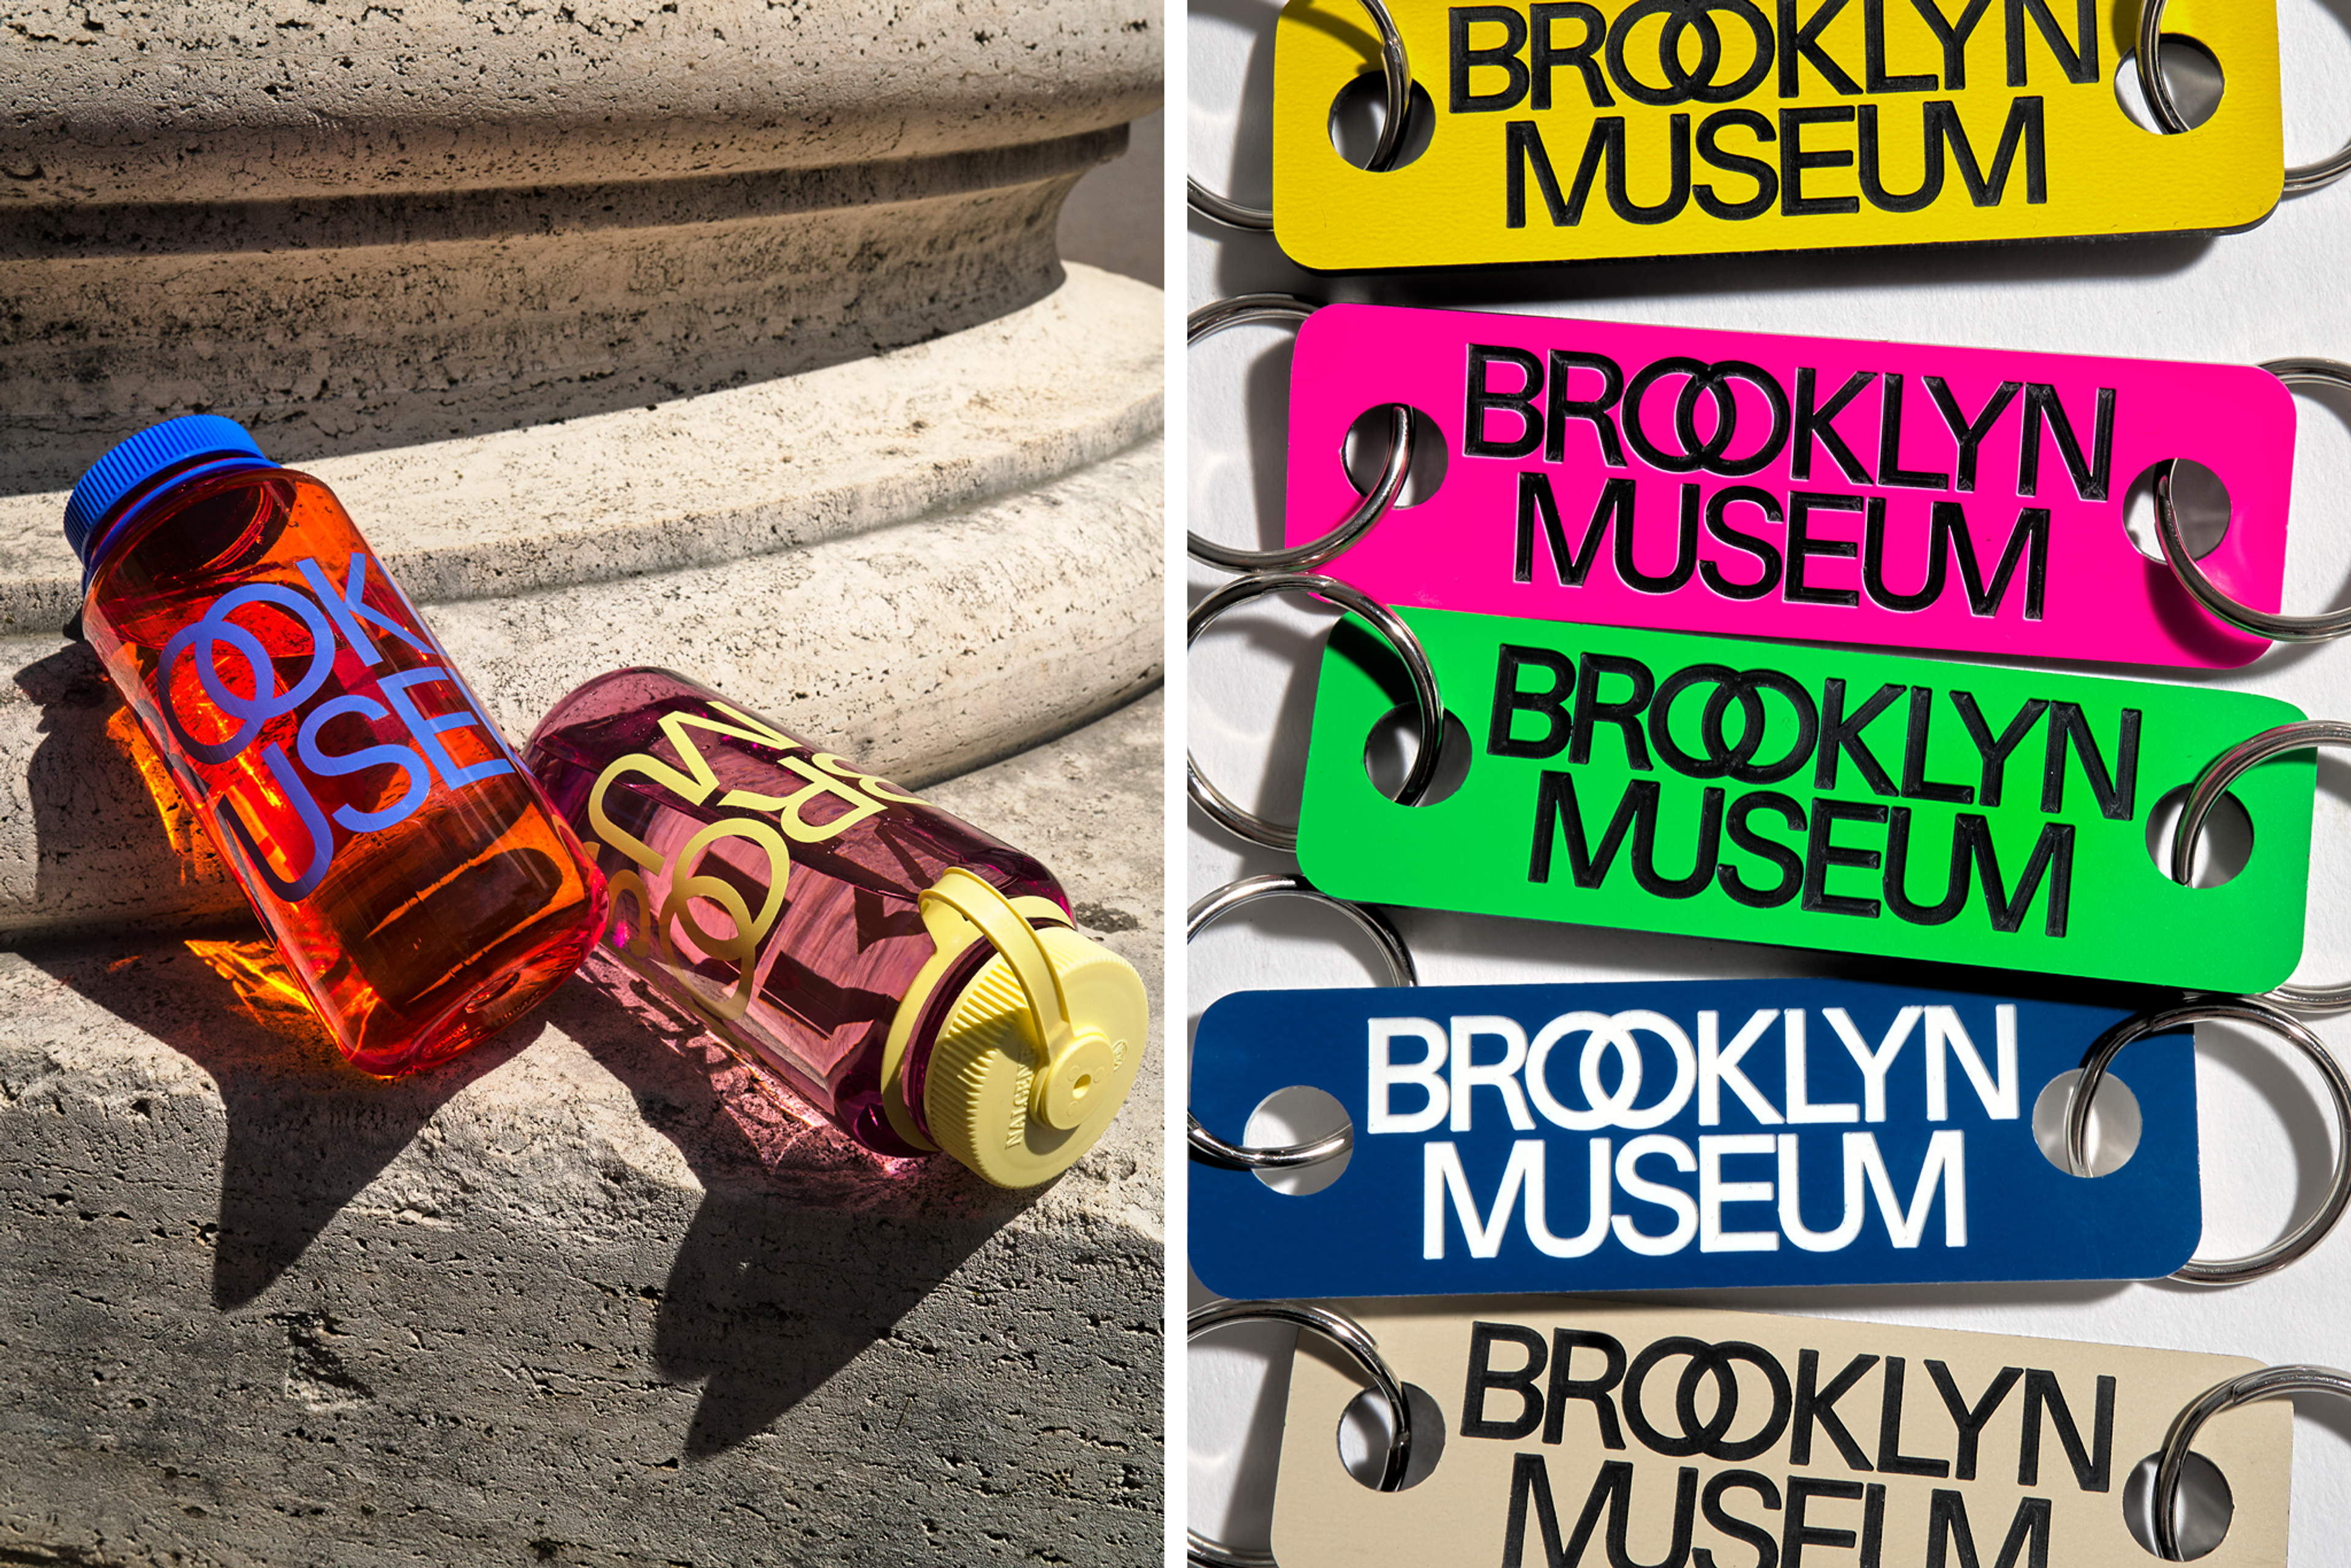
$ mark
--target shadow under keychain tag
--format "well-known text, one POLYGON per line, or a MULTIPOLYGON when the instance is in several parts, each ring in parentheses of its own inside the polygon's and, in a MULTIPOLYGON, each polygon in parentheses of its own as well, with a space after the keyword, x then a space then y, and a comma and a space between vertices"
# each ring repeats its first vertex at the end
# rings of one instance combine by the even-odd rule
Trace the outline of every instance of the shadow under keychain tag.
MULTIPOLYGON (((1901 1568, 1959 1563, 2134 1568, 2160 1560, 2135 1536, 2127 1513, 2147 1514, 2156 1459, 2174 1418, 2214 1385, 2262 1370, 2251 1358, 1835 1320, 1646 1306, 1563 1309, 1552 1300, 1499 1298, 1449 1304, 1351 1303, 1332 1325, 1358 1332, 1386 1378, 1407 1388, 1410 1485, 1383 1494, 1353 1479, 1332 1450, 1344 1411, 1358 1397, 1380 1404, 1356 1364, 1305 1335, 1292 1364, 1270 1539, 1280 1568, 1358 1568, 1442 1563, 1562 1568, 1573 1564, 1859 1563, 1901 1568)), ((2189 1464, 2224 1512, 2220 1541, 2194 1559, 2207 1568, 2283 1568, 2294 1436, 2289 1405, 2247 1405, 2199 1431, 2189 1464)), ((2185 1550, 2209 1542, 2210 1524, 2181 1532, 2185 1550)))
POLYGON ((2118 663, 2231 668, 2268 645, 2207 613, 2163 560, 2134 544, 2124 519, 2133 481, 2180 458, 2200 465, 2226 489, 2227 526, 2197 564, 2215 586, 2258 611, 2275 612, 2282 592, 2295 426, 2294 397, 2266 369, 1782 336, 1466 312, 1333 304, 1304 319, 1292 367, 1288 503, 1292 546, 1362 504, 1342 458, 1350 427, 1368 410, 1405 403, 1434 418, 1447 462, 1433 495, 1387 512, 1322 570, 1392 604, 1700 632, 2118 663))
POLYGON ((2226 86, 2210 118, 2180 134, 2157 134, 2134 124, 2116 96, 2114 78, 2140 16, 2137 0, 2016 0, 1957 7, 1868 0, 1713 0, 1696 8, 1647 0, 1453 5, 1403 0, 1384 9, 1413 76, 1412 114, 1428 131, 1408 131, 1384 173, 1353 165, 1332 145, 1333 104, 1361 74, 1382 71, 1381 12, 1351 0, 1290 0, 1277 23, 1272 99, 1272 228, 1285 253, 1312 269, 1352 270, 2239 229, 2270 213, 2283 188, 2278 29, 2271 5, 2177 0, 2166 9, 2167 37, 2192 36, 2218 63, 2226 86))
POLYGON ((2139 1040, 2124 1064, 2139 1129, 2121 1165, 2094 1180, 2071 1176, 2035 1142, 2035 1106, 2053 1093, 2057 1113, 2086 1050, 2131 1014, 2124 1009, 1845 981, 1780 978, 1239 992, 1218 998, 1200 1019, 1191 1069, 1191 1109, 1207 1127, 1237 1134, 1268 1093, 1301 1083, 1332 1093, 1347 1111, 1354 1136, 1337 1180, 1311 1194, 1283 1194, 1249 1172, 1190 1166, 1190 1258, 1203 1282, 1222 1295, 1251 1299, 2162 1277, 2189 1260, 2201 1228, 2192 1036, 2181 1030, 2139 1040))
POLYGON ((1404 609, 1452 714, 1468 727, 1465 775, 1453 793, 1413 808, 1387 800, 1366 772, 1366 742, 1391 713, 1414 702, 1400 663, 1353 621, 1336 625, 1319 668, 1297 845, 1301 871, 1325 894, 1353 901, 1528 917, 2244 994, 2265 991, 2289 977, 2301 955, 2315 779, 2314 752, 2287 752, 2250 768, 2229 789, 2252 824, 2252 850, 2241 871, 2221 885, 2199 889, 2170 881, 2150 852, 2150 818, 2231 743, 2302 716, 2288 703, 2254 694, 1897 657, 1871 653, 1404 609))

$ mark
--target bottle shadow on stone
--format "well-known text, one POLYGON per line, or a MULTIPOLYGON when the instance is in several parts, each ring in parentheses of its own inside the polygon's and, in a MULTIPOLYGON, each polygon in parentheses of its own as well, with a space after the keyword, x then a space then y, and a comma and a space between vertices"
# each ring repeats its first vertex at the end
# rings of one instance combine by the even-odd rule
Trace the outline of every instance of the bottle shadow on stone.
POLYGON ((758 1435, 897 1327, 1048 1188, 1005 1189, 978 1181, 948 1158, 891 1160, 856 1146, 815 1111, 763 1084, 699 1022, 601 956, 551 1001, 546 1017, 630 1089, 647 1124, 675 1145, 703 1190, 660 1286, 613 1281, 621 1292, 652 1297, 651 1360, 666 1381, 704 1384, 683 1448, 689 1459, 726 1451, 758 1435))
MULTIPOLYGON (((214 927, 215 935, 71 944, 27 950, 28 960, 65 986, 188 1058, 217 1085, 225 1126, 221 1149, 216 1234, 212 1239, 212 1301, 223 1312, 249 1306, 304 1257, 330 1223, 402 1154, 441 1108, 469 1084, 505 1063, 538 1034, 538 1019, 525 1019, 434 1070, 386 1082, 347 1063, 269 942, 248 925, 214 927)), ((167 1173, 192 1159, 185 1124, 136 1122, 123 1131, 120 1158, 167 1173)))
MULTIPOLYGON (((509 1029, 435 1071, 387 1082, 349 1064, 257 921, 214 846, 87 643, 74 642, 15 672, 16 689, 39 716, 26 781, 32 831, 33 909, 45 926, 10 938, 38 969, 199 1065, 218 1087, 225 1120, 210 1293, 217 1308, 247 1306, 298 1260, 351 1198, 371 1183, 456 1092, 511 1057, 536 1031, 535 1023, 509 1029)), ((155 1137, 154 1169, 186 1165, 184 1140, 167 1149, 152 1123, 124 1135, 155 1137)))

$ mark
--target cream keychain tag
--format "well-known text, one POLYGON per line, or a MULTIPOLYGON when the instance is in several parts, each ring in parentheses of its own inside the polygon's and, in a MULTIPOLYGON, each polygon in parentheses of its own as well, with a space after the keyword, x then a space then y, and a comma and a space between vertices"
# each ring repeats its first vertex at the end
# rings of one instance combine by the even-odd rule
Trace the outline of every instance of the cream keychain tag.
MULTIPOLYGON (((1441 1563, 1519 1568, 2143 1568, 2161 1561, 2133 1537, 2125 1508, 2146 1510, 2155 1458, 2176 1415, 2215 1385, 2262 1366, 2249 1358, 1823 1319, 1648 1306, 1581 1308, 1531 1297, 1343 1304, 1397 1378, 1434 1403, 1413 1397, 1412 1445, 1438 1447, 1412 1459, 1404 1490, 1376 1492, 1342 1468, 1336 1435, 1351 1400, 1380 1403, 1353 1360, 1307 1333, 1292 1367, 1270 1541, 1280 1568, 1371 1568, 1441 1563)), ((2193 1451, 2218 1470, 2232 1509, 2219 1546, 2194 1559, 2206 1568, 2286 1563, 2292 1407, 2271 1402, 2200 1429, 2193 1451)))

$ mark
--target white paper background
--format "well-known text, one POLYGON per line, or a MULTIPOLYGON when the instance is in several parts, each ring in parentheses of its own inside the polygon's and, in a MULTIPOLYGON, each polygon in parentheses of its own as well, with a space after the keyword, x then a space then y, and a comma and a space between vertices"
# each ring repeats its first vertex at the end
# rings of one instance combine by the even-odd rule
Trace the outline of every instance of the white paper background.
MULTIPOLYGON (((1191 218, 1186 243, 1186 306, 1270 288, 1311 298, 1501 309, 1767 331, 2243 363, 2284 356, 2351 357, 2351 297, 2340 278, 2351 248, 2351 183, 2285 202, 2261 228, 2228 236, 1620 264, 1404 277, 1313 276, 1289 265, 1270 240, 1191 218)), ((2351 1235, 2339 1234, 2298 1265, 2257 1283, 2217 1292, 2167 1282, 1706 1293, 1705 1303, 2240 1354, 2274 1362, 2350 1363, 2351 1235)), ((2265 1038, 2209 1028, 2199 1032, 2207 1254, 2252 1250, 2315 1203, 2329 1173, 2334 1141, 2313 1076, 2265 1038)), ((1263 600, 1225 617, 1188 654, 1188 741, 1210 778, 1271 817, 1293 821, 1314 653, 1326 614, 1263 600)), ((1254 327, 1227 331, 1187 354, 1187 523, 1211 538, 1261 548, 1280 543, 1289 333, 1254 327)), ((1405 911, 1397 919, 1428 984, 1803 973, 1802 953, 1703 940, 1405 911)), ((1280 1431, 1287 1331, 1242 1328, 1221 1333, 1189 1356, 1187 1476, 1169 1491, 1192 1523, 1237 1545, 1263 1545, 1280 1431)), ((1259 0, 1205 0, 1186 22, 1186 152, 1191 172, 1247 202, 1265 201, 1273 5, 1259 0)), ((1336 916, 1286 900, 1214 925, 1188 948, 1188 1014, 1237 988, 1371 984, 1376 959, 1336 916)), ((2351 398, 2302 396, 2286 609, 2304 613, 2351 602, 2351 398)), ((2322 157, 2351 133, 2351 0, 2286 0, 2282 26, 2288 158, 2322 157)), ((2300 1568, 2332 1561, 2351 1535, 2351 1408, 2305 1400, 2297 1420, 2292 1561, 2300 1568)), ((2301 978, 2351 979, 2351 756, 2322 756, 2308 940, 2301 978)), ((2278 695, 2315 716, 2351 717, 2351 645, 2273 651, 2242 671, 2187 678, 2278 695)), ((1240 874, 1296 869, 1288 858, 1231 839, 1190 810, 1186 884, 1192 899, 1240 874)), ((2318 1022, 2321 1037, 2351 1052, 2351 1019, 2318 1022)), ((1226 575, 1190 566, 1194 602, 1226 575)), ((2176 671, 2108 671, 2179 680, 2176 671)))

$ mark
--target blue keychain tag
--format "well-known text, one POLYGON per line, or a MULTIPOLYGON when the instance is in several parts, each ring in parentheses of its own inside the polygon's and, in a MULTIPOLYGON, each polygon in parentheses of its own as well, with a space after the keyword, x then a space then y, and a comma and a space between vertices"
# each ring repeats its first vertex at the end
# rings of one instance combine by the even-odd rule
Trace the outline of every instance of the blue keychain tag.
POLYGON ((2037 1100, 2051 1093, 2061 1126, 2067 1075, 2103 1032, 2132 1015, 2120 1008, 1839 980, 1773 979, 1240 992, 1218 999, 1200 1020, 1191 1069, 1193 1113, 1211 1131, 1233 1140, 1270 1093, 1300 1083, 1325 1090, 1344 1106, 1354 1134, 1343 1174, 1321 1192, 1286 1196, 1248 1171, 1190 1166, 1190 1259, 1204 1283, 1222 1295, 1267 1299, 1937 1281, 2144 1279, 2167 1275, 2189 1260, 2201 1230, 2192 1033, 2183 1029, 2138 1041, 2098 1093, 2098 1115, 2139 1123, 2136 1148, 2106 1176, 2076 1178, 2045 1156, 2032 1129, 2037 1100))

